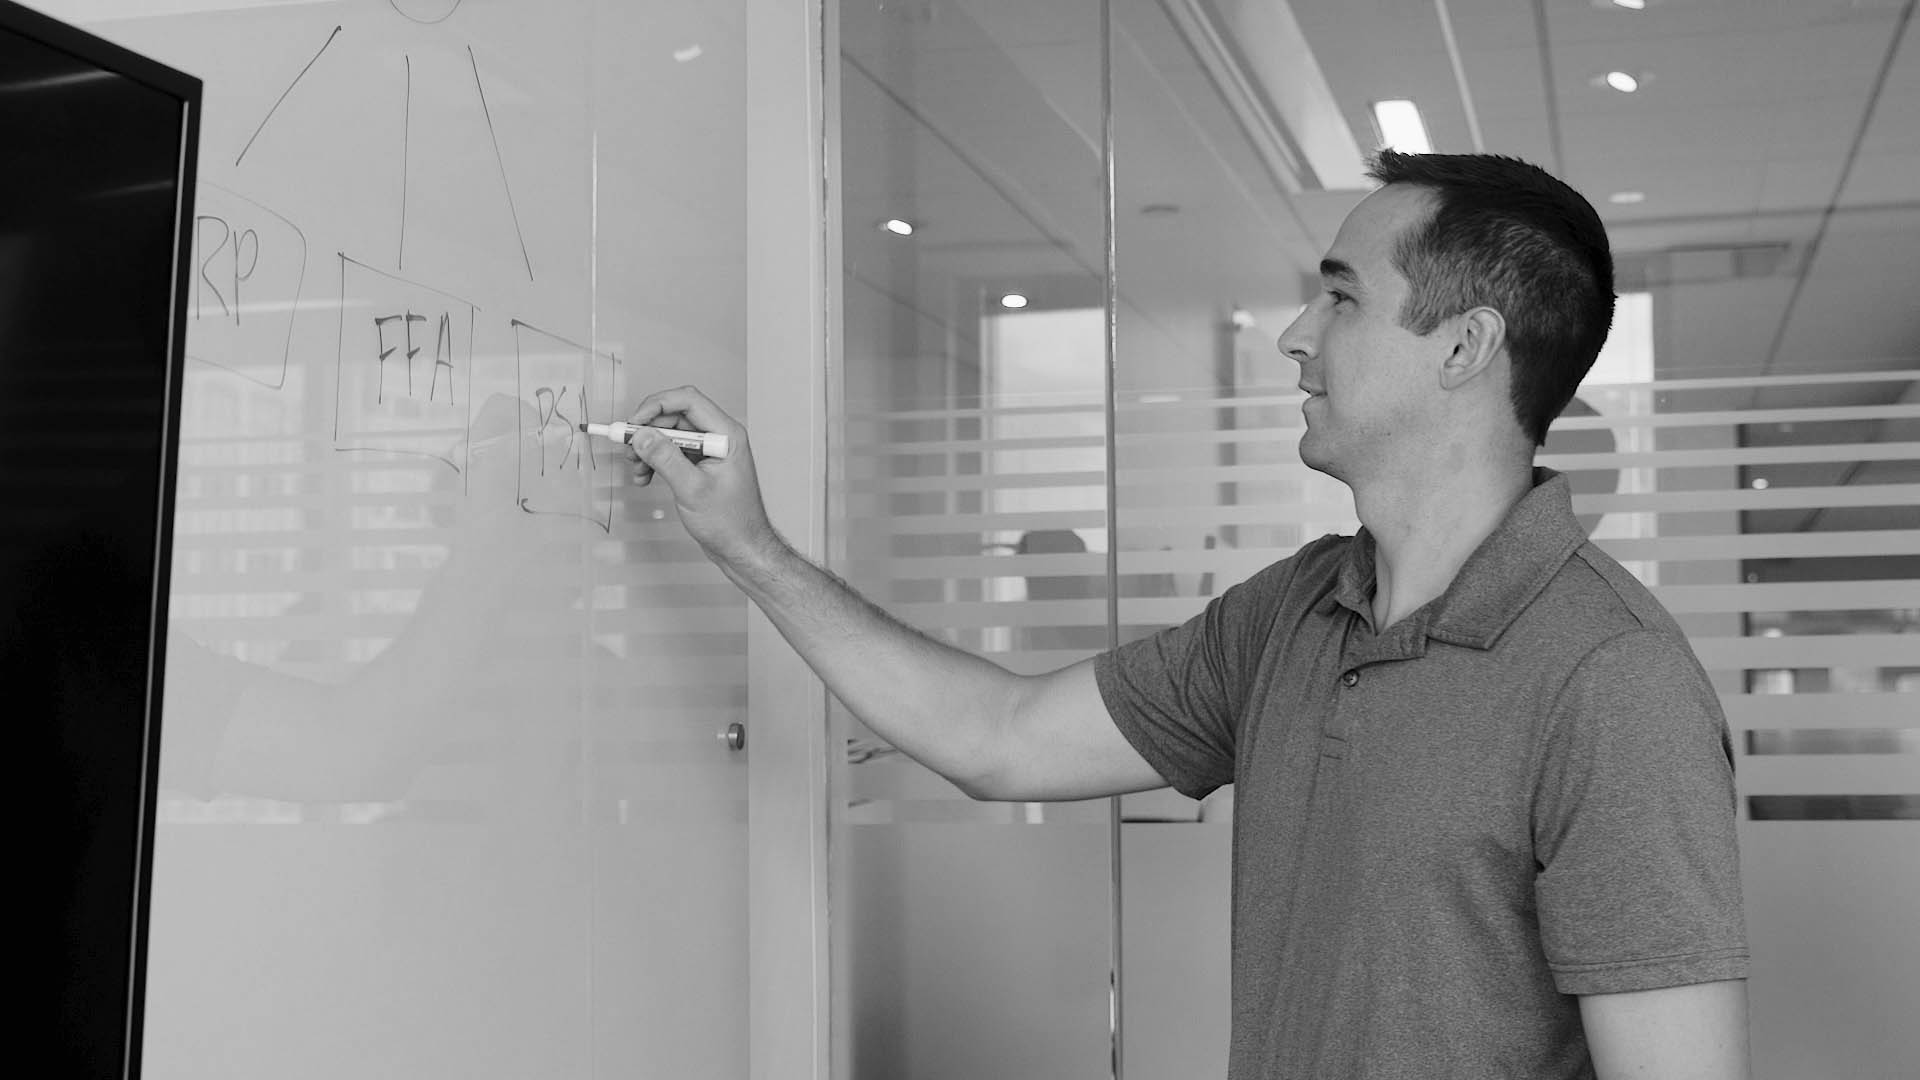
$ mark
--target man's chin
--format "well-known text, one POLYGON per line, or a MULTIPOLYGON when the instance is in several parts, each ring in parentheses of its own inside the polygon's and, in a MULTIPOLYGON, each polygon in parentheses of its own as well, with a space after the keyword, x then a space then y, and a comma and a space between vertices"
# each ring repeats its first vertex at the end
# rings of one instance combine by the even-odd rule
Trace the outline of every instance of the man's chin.
POLYGON ((1333 458, 1321 441, 1317 438, 1310 428, 1301 438, 1298 449, 1300 459, 1308 468, 1339 479, 1333 458))

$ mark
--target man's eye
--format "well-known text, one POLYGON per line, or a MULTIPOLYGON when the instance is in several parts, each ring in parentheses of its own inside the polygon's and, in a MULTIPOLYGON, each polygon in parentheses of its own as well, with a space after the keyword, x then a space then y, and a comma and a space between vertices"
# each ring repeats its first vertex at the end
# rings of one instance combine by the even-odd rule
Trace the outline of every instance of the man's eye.
POLYGON ((1352 298, 1343 292, 1333 289, 1326 289, 1327 294, 1332 297, 1336 305, 1347 302, 1351 302, 1352 298))

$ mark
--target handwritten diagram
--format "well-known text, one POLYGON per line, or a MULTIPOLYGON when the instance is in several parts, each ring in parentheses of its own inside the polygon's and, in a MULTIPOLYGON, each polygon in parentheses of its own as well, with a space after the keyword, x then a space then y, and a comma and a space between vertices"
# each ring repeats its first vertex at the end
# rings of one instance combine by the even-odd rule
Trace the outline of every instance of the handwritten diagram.
POLYGON ((612 501, 606 488, 620 473, 595 457, 609 452, 577 429, 582 422, 608 422, 619 365, 619 359, 514 319, 517 397, 535 403, 535 429, 519 441, 523 448, 518 471, 517 502, 528 513, 561 514, 582 518, 611 533, 612 501))
MULTIPOLYGON (((343 203, 358 210, 336 221, 335 203, 282 213, 237 190, 202 182, 196 228, 189 356, 273 390, 283 390, 296 366, 333 370, 332 448, 338 452, 399 455, 435 461, 465 477, 471 459, 475 388, 505 377, 505 336, 511 335, 515 394, 522 402, 521 459, 513 498, 523 512, 574 516, 611 531, 611 500, 595 479, 603 466, 578 423, 611 418, 618 358, 518 320, 481 324, 481 306, 448 282, 469 268, 489 274, 480 284, 513 286, 501 300, 518 305, 537 276, 512 181, 481 58, 471 46, 446 39, 459 28, 461 0, 386 0, 392 15, 414 24, 401 47, 385 51, 391 33, 370 36, 360 25, 325 25, 286 58, 284 72, 261 98, 261 113, 235 132, 230 171, 278 191, 306 146, 323 101, 391 102, 390 123, 349 129, 377 137, 352 143, 353 154, 313 162, 324 169, 352 169, 373 181, 343 203), (349 234, 320 240, 336 251, 337 291, 307 285, 308 239, 296 216, 349 226, 349 234), (498 344, 477 354, 501 362, 476 384, 476 333, 498 344), (446 184, 455 178, 463 217, 449 216, 446 184), (461 263, 448 258, 450 236, 456 250, 481 261, 461 263)), ((308 386, 326 394, 326 383, 315 378, 308 386)), ((522 91, 507 79, 508 98, 522 91)))
POLYGON ((199 183, 193 235, 193 277, 189 299, 188 356, 276 390, 285 385, 294 325, 304 285, 307 251, 307 239, 298 227, 275 211, 216 184, 199 183))
MULTIPOLYGON (((474 104, 485 124, 514 233, 528 280, 534 281, 534 271, 495 124, 477 57, 469 44, 465 49, 474 87, 474 104)), ((401 144, 398 156, 400 161, 398 231, 396 268, 404 268, 408 207, 411 185, 414 97, 412 55, 402 53, 403 78, 399 103, 402 120, 401 144)), ((328 52, 344 29, 337 24, 313 56, 308 60, 267 111, 233 162, 239 168, 283 105, 328 52)), ((413 3, 404 5, 393 0, 393 10, 411 21, 431 26, 446 21, 459 8, 459 0, 434 4, 413 3)))
POLYGON ((460 471, 465 469, 470 427, 472 337, 479 308, 457 296, 384 272, 340 253, 334 445, 340 451, 375 451, 432 458, 460 471))

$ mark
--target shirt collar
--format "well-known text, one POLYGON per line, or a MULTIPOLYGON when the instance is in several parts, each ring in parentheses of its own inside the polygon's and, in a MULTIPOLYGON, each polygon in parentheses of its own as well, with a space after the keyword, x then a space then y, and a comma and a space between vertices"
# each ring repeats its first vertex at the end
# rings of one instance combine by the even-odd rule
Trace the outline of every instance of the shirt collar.
MULTIPOLYGON (((1502 523, 1471 554, 1446 591, 1421 611, 1426 635, 1450 643, 1482 649, 1489 649, 1516 617, 1541 592, 1587 537, 1572 511, 1570 484, 1560 472, 1535 466, 1532 489, 1516 503, 1502 523)), ((1331 601, 1369 619, 1375 582, 1375 544, 1364 525, 1349 546, 1331 595, 1331 601)))

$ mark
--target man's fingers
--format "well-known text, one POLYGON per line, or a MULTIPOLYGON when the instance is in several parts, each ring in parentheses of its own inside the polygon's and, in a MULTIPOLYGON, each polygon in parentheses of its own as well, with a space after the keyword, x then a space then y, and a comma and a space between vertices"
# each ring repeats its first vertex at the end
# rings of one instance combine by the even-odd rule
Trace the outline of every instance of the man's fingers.
POLYGON ((631 445, 640 462, 636 469, 636 478, 643 486, 656 474, 662 476, 676 492, 691 484, 696 484, 705 479, 699 468, 686 458, 681 448, 662 435, 643 427, 632 436, 631 445), (643 477, 639 470, 643 466, 649 471, 643 477))

